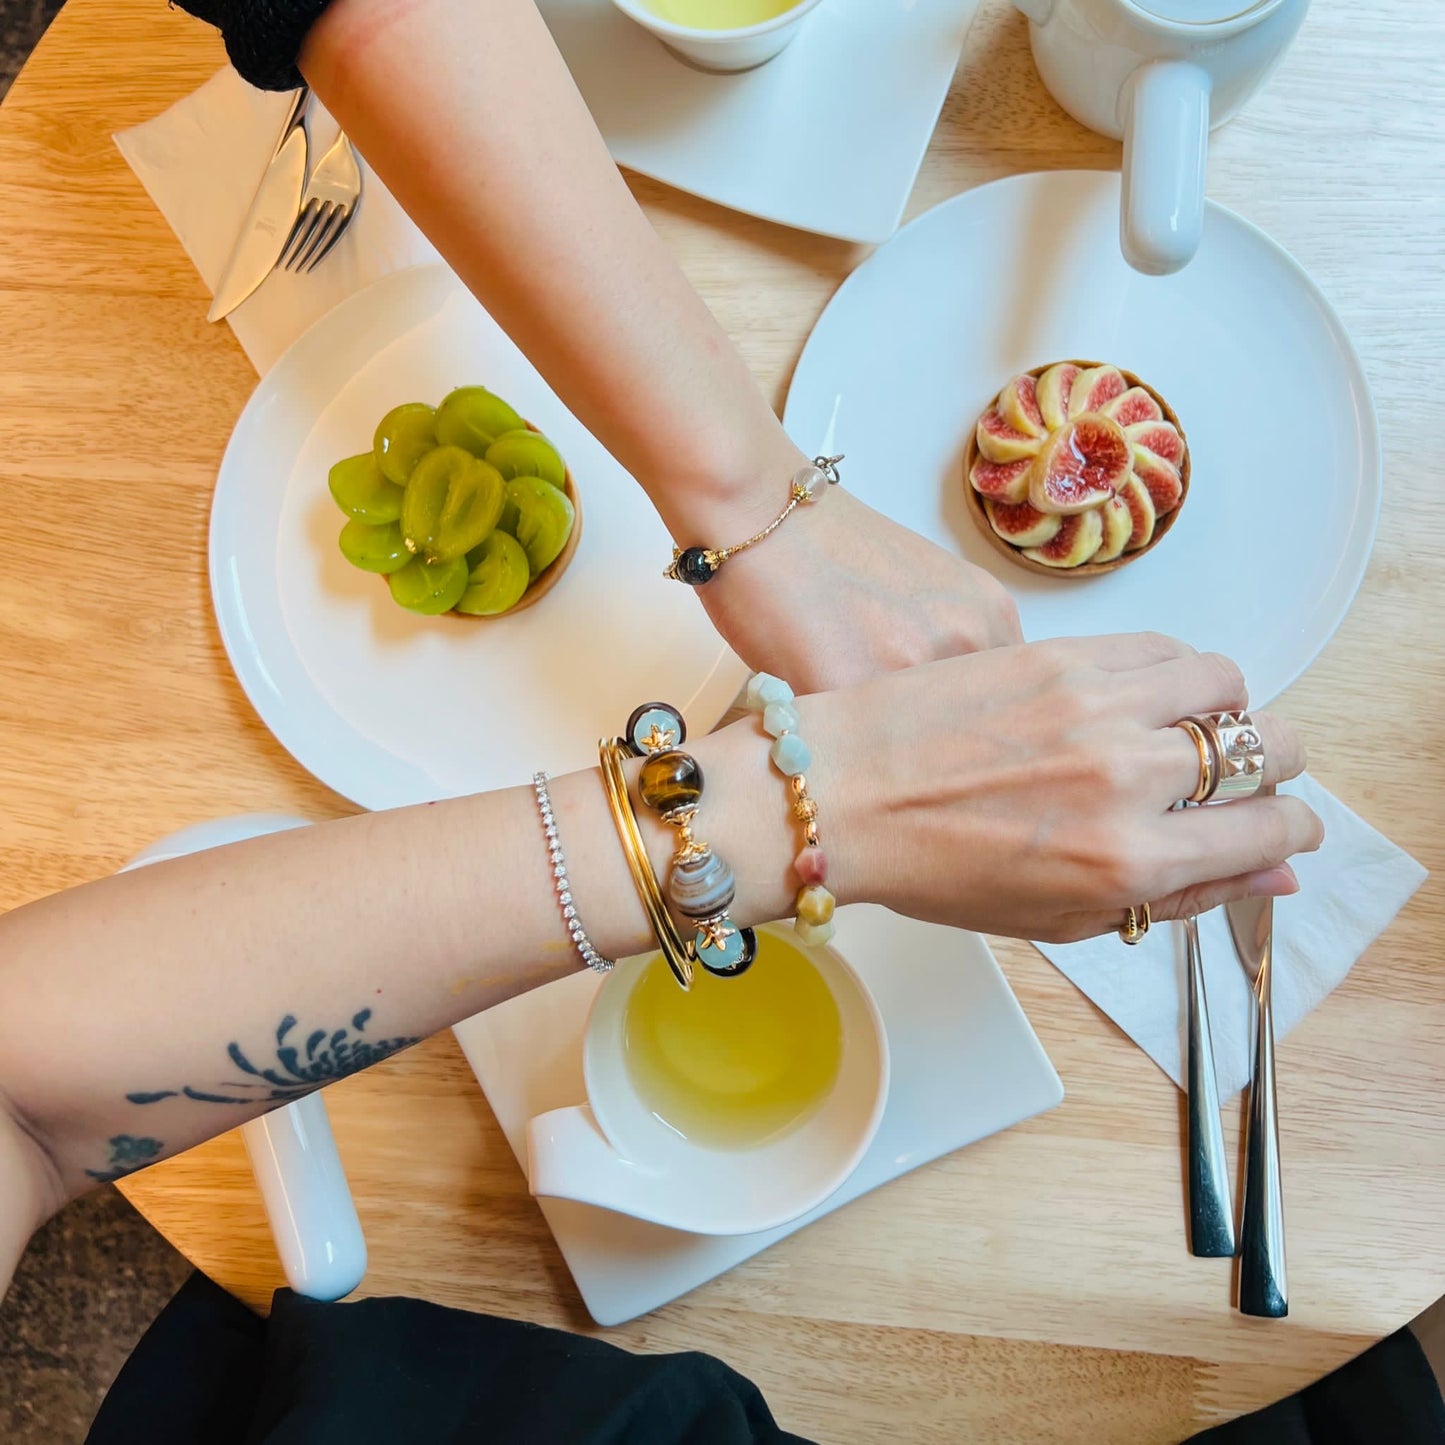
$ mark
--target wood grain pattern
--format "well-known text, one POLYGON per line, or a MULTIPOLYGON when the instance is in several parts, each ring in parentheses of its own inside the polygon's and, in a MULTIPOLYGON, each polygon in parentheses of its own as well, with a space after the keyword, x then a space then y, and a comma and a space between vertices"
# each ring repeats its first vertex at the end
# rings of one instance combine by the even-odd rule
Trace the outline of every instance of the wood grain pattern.
MULTIPOLYGON (((1296 1389, 1402 1323, 1444 1291, 1445 1094, 1445 892, 1433 878, 1333 996, 1280 1046, 1293 1314, 1283 1324, 1246 1320, 1229 1309, 1229 1264, 1189 1259, 1184 1246, 1179 1096, 1145 1057, 1027 945, 1000 944, 1003 965, 1070 1090, 1060 1109, 898 1181, 611 1338, 636 1349, 710 1348, 758 1380, 787 1428, 828 1441, 1166 1442, 1296 1389)), ((10 525, 0 548, 0 907, 112 870, 148 841, 201 818, 260 808, 326 818, 348 809, 293 763, 259 724, 230 673, 211 618, 204 565, 210 487, 230 429, 255 379, 228 330, 205 325, 205 288, 109 139, 199 85, 223 59, 211 33, 155 0, 71 0, 0 110, 0 483, 10 525)), ((1295 252, 1345 319, 1375 388, 1386 443, 1387 505, 1365 589, 1336 639, 1281 706, 1305 728, 1318 776, 1439 874, 1445 733, 1441 715, 1445 441, 1445 278, 1445 162, 1436 121, 1445 98, 1445 14, 1404 0, 1317 0, 1281 70, 1242 117, 1214 137, 1209 188, 1295 252)), ((328 1091, 328 1102, 371 1248, 367 1293, 399 1292, 584 1330, 589 1322, 507 1144, 448 1035, 328 1091)), ((637 179, 634 190, 779 404, 808 328, 863 248, 779 229, 637 179)), ((1036 80, 1022 22, 1003 0, 985 0, 910 207, 914 214, 978 182, 1025 169, 1118 166, 1118 147, 1069 121, 1036 80)), ((201 1267, 259 1308, 282 1279, 238 1136, 229 1135, 131 1180, 126 1192, 201 1267)))

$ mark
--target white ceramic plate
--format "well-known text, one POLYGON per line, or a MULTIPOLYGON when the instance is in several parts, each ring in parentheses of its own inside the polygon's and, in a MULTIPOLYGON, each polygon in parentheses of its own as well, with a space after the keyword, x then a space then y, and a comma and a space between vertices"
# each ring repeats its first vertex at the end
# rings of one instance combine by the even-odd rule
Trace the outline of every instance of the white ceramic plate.
MULTIPOLYGON (((890 1044, 890 1088, 882 1122, 864 1158, 840 1189, 809 1214, 773 1230, 745 1236, 703 1236, 680 1232, 585 1204, 552 1198, 538 1200, 591 1316, 601 1325, 615 1325, 653 1310, 719 1275, 828 1213, 913 1169, 1057 1105, 1064 1088, 982 937, 911 920, 867 904, 840 910, 834 948, 845 957, 868 986, 882 1016, 890 1044)), ((457 1026, 454 1031, 525 1173, 528 1122, 535 1115, 584 1101, 581 1037, 599 976, 583 972, 510 1000, 457 1026)))
POLYGON ((596 738, 620 731, 634 705, 657 697, 675 703, 698 733, 710 729, 734 698, 746 671, 719 639, 693 593, 662 577, 670 540, 643 492, 568 411, 447 268, 433 265, 393 274, 342 303, 301 337, 262 380, 237 423, 218 476, 211 518, 209 575, 219 627, 236 674, 264 722, 299 762, 327 785, 366 808, 382 808, 525 782, 538 767, 558 773, 594 763, 596 738), (407 399, 436 402, 455 385, 490 385, 554 440, 571 467, 582 499, 583 533, 570 568, 545 598, 517 616, 484 621, 411 615, 392 604, 384 582, 350 567, 336 548, 343 518, 329 496, 326 477, 333 461, 366 449, 379 417, 407 399))
POLYGON ((1016 597, 1028 638, 1157 629, 1234 657, 1245 670, 1256 706, 1274 698, 1302 673, 1337 629, 1359 587, 1373 544, 1381 498, 1380 444, 1372 401, 1357 357, 1336 314, 1292 258, 1255 227, 1211 202, 1198 255, 1181 273, 1159 279, 1140 275, 1123 263, 1118 246, 1119 178, 1111 173, 1064 172, 1008 178, 962 194, 916 219, 848 278, 820 317, 797 368, 785 411, 786 428, 808 452, 846 453, 845 482, 870 504, 993 572, 1016 597), (1138 373, 1175 406, 1193 449, 1192 487, 1179 520, 1160 546, 1126 568, 1094 579, 1039 577, 1013 565, 985 542, 965 509, 961 456, 975 420, 1013 373, 1066 357, 1110 361, 1138 373))
POLYGON ((956 67, 978 0, 825 0, 805 20, 798 35, 778 57, 745 74, 717 75, 690 68, 606 0, 539 0, 539 5, 615 160, 633 170, 730 207, 795 227, 864 242, 880 242, 895 231, 956 67))

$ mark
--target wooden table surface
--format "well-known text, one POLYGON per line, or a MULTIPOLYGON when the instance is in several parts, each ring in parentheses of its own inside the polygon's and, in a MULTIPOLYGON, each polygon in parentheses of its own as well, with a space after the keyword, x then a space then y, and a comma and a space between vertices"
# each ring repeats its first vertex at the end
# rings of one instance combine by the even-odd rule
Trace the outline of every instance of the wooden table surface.
MULTIPOLYGON (((1230 1308, 1230 1264, 1187 1256, 1181 1196, 1180 1098, 1154 1065, 1027 945, 999 945, 1005 970, 1069 1089, 1061 1108, 901 1179, 609 1339, 642 1350, 707 1347, 759 1381, 785 1426, 825 1441, 1168 1441, 1294 1390, 1404 1323, 1445 1290, 1445 996, 1441 805, 1445 762, 1440 617, 1445 614, 1445 385, 1445 156, 1437 123, 1445 97, 1445 18, 1409 0, 1319 0, 1267 91, 1212 143, 1210 191, 1279 238, 1318 280, 1360 348, 1382 419, 1388 488, 1378 544, 1361 597, 1325 654, 1281 704, 1306 730, 1317 776, 1437 872, 1386 935, 1278 1051, 1293 1312, 1285 1323, 1245 1320, 1230 1308)), ((8 516, 0 559, 0 907, 111 871, 148 841, 203 818, 260 809, 331 818, 349 807, 306 775, 264 730, 233 678, 210 613, 205 562, 210 489, 228 434, 256 378, 227 328, 206 325, 204 286, 109 139, 199 85, 223 59, 212 33, 157 0, 70 0, 0 110, 0 480, 8 516)), ((580 1301, 490 1110, 449 1034, 328 1091, 328 1103, 371 1250, 365 1293, 400 1293, 585 1330, 580 1301)), ((773 227, 638 180, 648 211, 779 403, 807 329, 863 249, 773 227)), ((1119 148, 1072 123, 1040 88, 1021 21, 1001 0, 985 0, 912 202, 913 213, 991 177, 1042 168, 1117 166, 1119 148)), ((282 1278, 238 1135, 231 1134, 132 1179, 125 1192, 196 1264, 260 1307, 282 1278)))

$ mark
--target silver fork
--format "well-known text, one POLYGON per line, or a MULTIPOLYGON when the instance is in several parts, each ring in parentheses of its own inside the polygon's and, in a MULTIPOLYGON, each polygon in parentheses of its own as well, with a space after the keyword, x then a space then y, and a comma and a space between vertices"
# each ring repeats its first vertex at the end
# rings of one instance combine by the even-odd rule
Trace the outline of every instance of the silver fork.
POLYGON ((313 169, 302 199, 302 205, 282 253, 280 264, 286 270, 299 274, 313 270, 326 256, 345 232, 355 214, 362 191, 362 178, 354 149, 345 134, 341 132, 313 169))

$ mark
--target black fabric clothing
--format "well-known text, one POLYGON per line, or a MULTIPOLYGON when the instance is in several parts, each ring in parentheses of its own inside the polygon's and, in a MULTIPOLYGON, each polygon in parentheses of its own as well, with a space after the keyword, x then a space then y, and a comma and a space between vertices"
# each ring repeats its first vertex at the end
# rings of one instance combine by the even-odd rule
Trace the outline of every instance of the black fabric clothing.
POLYGON ((1445 1445, 1445 1405, 1430 1364, 1412 1331, 1404 1328, 1305 1390, 1252 1414, 1194 1436, 1188 1445, 1445 1445))
POLYGON ((756 1387, 714 1358, 698 1353, 640 1357, 593 1339, 407 1299, 373 1299, 350 1304, 321 1304, 278 1290, 269 1320, 262 1320, 199 1273, 190 1279, 139 1344, 104 1402, 87 1438, 87 1445, 441 1445, 808 1445, 778 1427, 756 1387))
MULTIPOLYGON (((192 1276, 140 1343, 101 1407, 86 1445, 486 1445, 808 1445, 778 1428, 755 1386, 706 1354, 636 1356, 597 1340, 406 1299, 321 1304, 278 1290, 269 1321, 260 1319, 200 1273, 192 1276)), ((1445 1445, 1445 1404, 1414 1334, 1404 1329, 1299 1394, 1251 1415, 1193 1436, 1188 1445, 1445 1445)), ((1079 1445, 1090 1445, 1087 1424, 1080 1425, 1079 1445)))
POLYGON ((308 31, 324 10, 329 0, 171 0, 176 5, 221 30, 229 60, 240 75, 251 84, 263 90, 292 90, 304 83, 296 64, 308 31))

